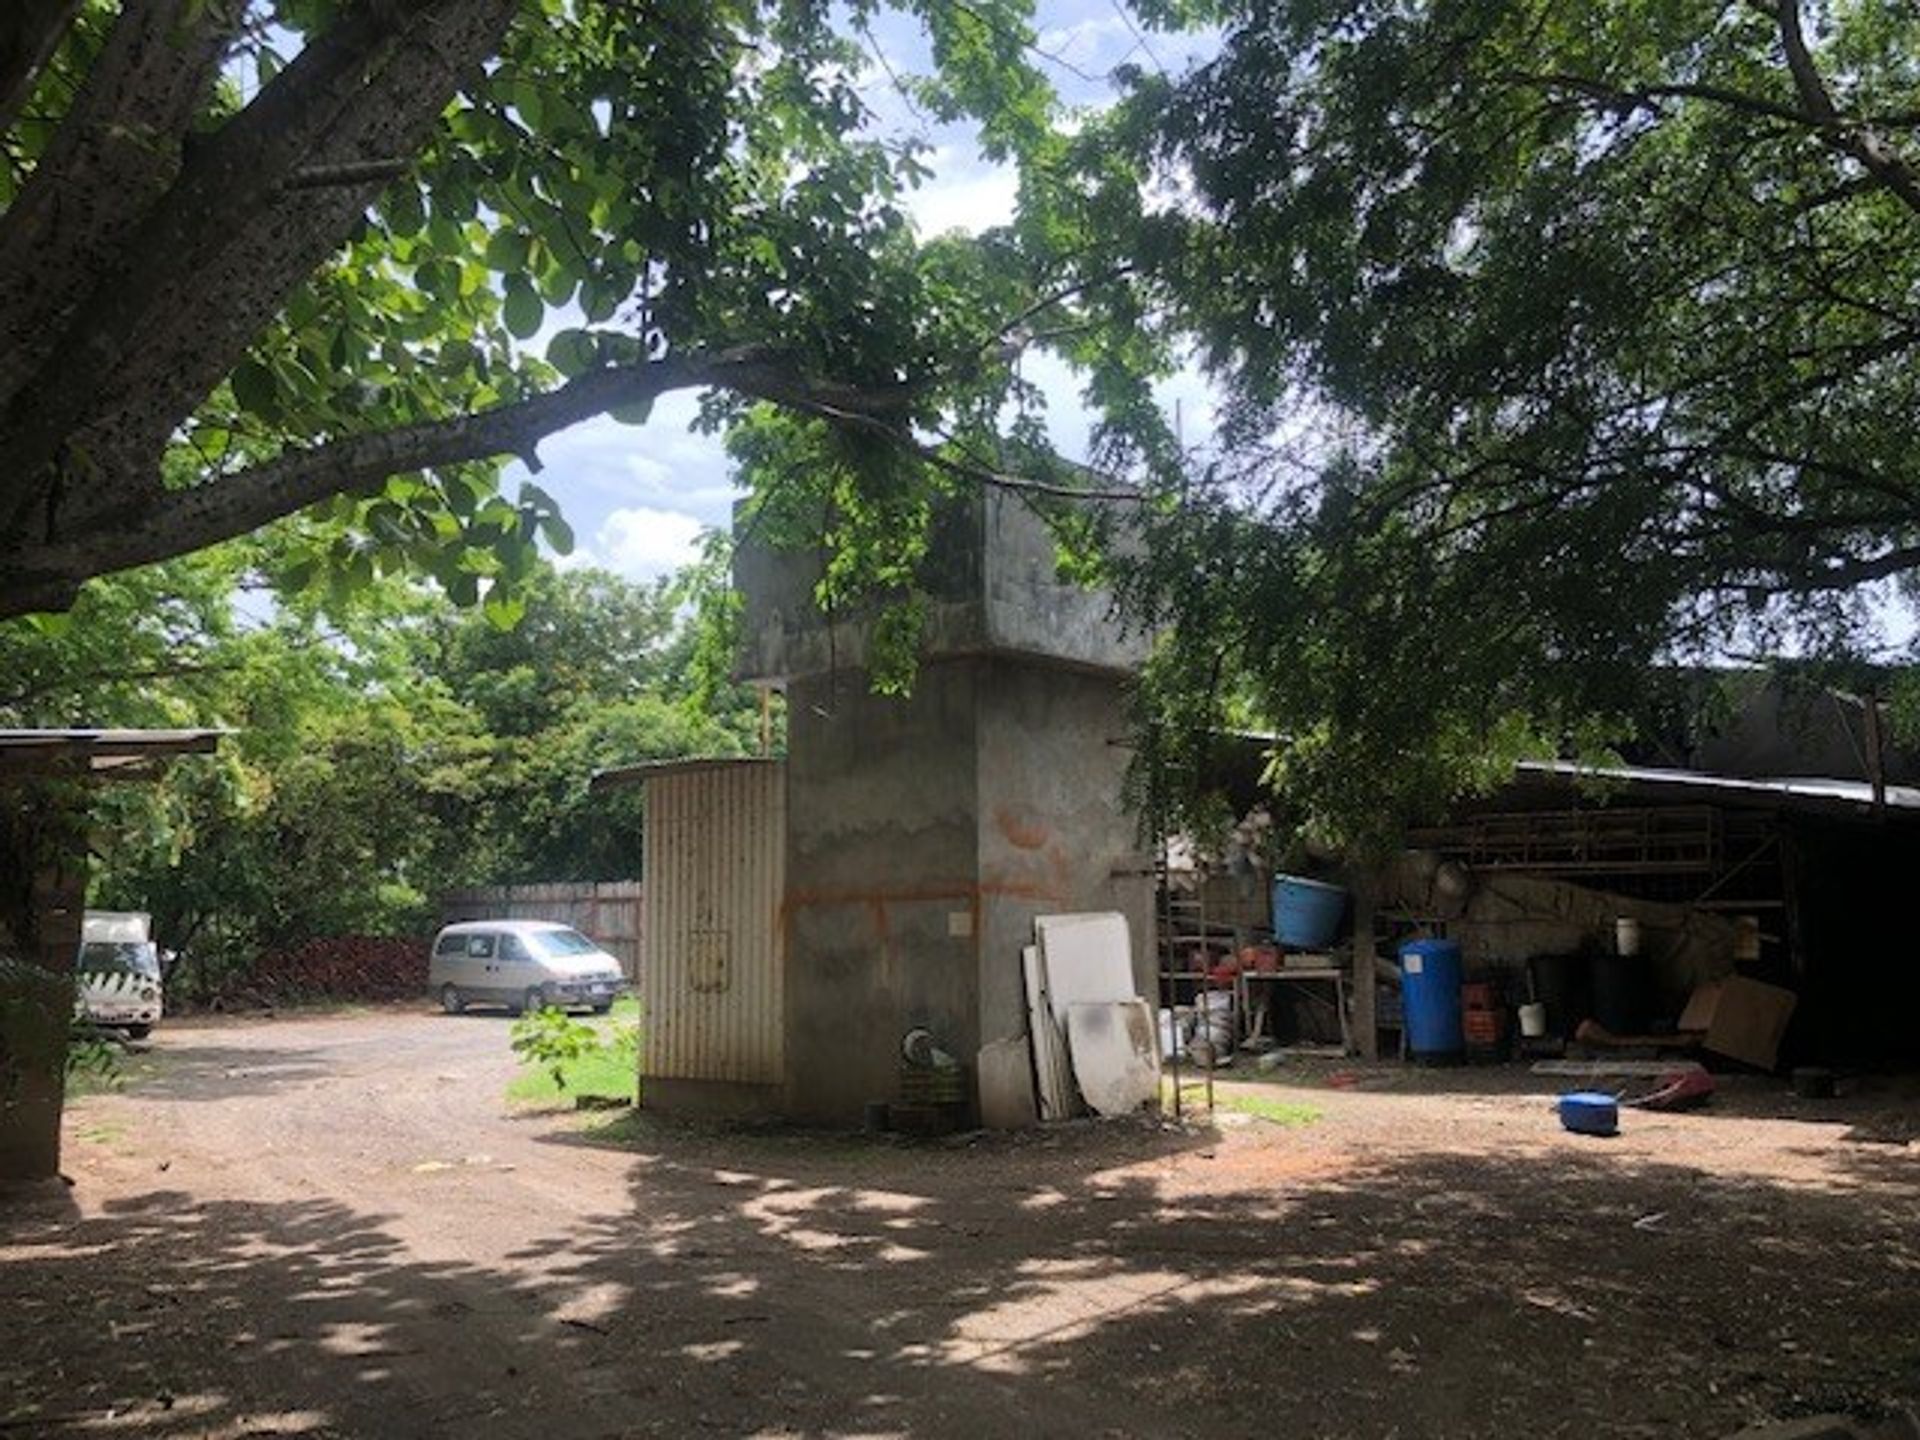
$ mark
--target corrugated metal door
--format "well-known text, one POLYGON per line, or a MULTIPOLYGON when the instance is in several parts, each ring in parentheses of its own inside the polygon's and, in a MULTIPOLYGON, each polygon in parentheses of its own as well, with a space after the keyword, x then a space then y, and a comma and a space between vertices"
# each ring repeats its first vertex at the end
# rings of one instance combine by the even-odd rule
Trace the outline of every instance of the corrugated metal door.
POLYGON ((642 984, 642 1076, 776 1085, 784 1080, 784 966, 780 914, 784 885, 785 834, 783 766, 759 760, 664 772, 647 780, 642 984))

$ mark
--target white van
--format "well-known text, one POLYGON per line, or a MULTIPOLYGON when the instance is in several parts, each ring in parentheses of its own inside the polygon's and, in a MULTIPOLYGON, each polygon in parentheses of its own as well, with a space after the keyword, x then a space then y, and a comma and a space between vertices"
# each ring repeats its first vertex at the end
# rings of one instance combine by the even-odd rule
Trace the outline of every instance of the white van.
POLYGON ((141 912, 86 911, 83 917, 82 941, 77 957, 77 1012, 93 1025, 124 1029, 131 1038, 141 1039, 147 1036, 163 1014, 163 981, 159 952, 151 937, 151 917, 141 912))
POLYGON ((546 1008, 591 1007, 595 1012, 606 1013, 625 985, 617 960, 575 929, 553 922, 530 920, 465 921, 445 927, 436 938, 430 961, 428 988, 448 1014, 458 1014, 471 1005, 503 1005, 513 1013, 546 1008))

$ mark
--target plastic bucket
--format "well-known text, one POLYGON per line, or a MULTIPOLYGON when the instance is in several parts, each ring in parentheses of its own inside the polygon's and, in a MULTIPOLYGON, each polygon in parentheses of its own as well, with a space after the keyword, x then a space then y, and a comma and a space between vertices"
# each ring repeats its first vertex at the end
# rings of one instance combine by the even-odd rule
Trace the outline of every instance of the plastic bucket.
POLYGON ((1311 950, 1324 948, 1332 942, 1345 911, 1348 893, 1344 887, 1303 877, 1280 875, 1275 877, 1272 892, 1275 936, 1281 944, 1292 948, 1311 950))
POLYGON ((1545 1004, 1540 1002, 1533 1002, 1519 1006, 1518 1011, 1520 1031, 1524 1038, 1541 1038, 1547 1034, 1547 1010, 1545 1004))
POLYGON ((1410 941, 1400 948, 1403 1005, 1408 1049, 1416 1059, 1445 1060, 1460 1057, 1465 1048, 1461 993, 1463 967, 1461 947, 1457 942, 1441 938, 1410 941))
POLYGON ((1537 955, 1529 963, 1534 995, 1547 1009, 1548 1033, 1563 1038, 1571 1037, 1579 1022, 1590 1017, 1592 1008, 1592 966, 1589 958, 1578 954, 1565 955, 1537 955))

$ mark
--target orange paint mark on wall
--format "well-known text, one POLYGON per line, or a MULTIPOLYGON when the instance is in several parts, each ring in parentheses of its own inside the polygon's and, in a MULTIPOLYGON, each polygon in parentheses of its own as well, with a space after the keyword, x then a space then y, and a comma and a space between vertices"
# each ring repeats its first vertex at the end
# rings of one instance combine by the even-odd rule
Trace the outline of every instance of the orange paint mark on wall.
POLYGON ((1048 826, 1042 822, 1023 815, 1013 807, 1003 806, 995 808, 994 819, 1001 833, 1013 846, 1028 850, 1037 850, 1046 844, 1051 832, 1048 826))
POLYGON ((783 902, 784 911, 824 907, 890 905, 952 901, 958 906, 977 908, 981 901, 990 898, 1014 898, 1054 904, 1065 903, 1065 896, 1058 888, 1045 883, 1012 880, 983 882, 978 884, 956 883, 889 889, 848 888, 844 889, 788 890, 783 902))

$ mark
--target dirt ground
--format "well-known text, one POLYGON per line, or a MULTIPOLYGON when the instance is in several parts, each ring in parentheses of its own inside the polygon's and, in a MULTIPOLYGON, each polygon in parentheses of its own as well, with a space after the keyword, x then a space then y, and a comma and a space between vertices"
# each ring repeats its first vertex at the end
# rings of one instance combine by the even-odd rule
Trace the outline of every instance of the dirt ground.
POLYGON ((1872 1091, 1814 1104, 1756 1079, 1693 1116, 1631 1115, 1617 1140, 1581 1140, 1560 1132, 1544 1100, 1555 1084, 1520 1073, 1290 1068, 1285 1083, 1222 1091, 1315 1108, 1315 1122, 1282 1125, 1224 1109, 1214 1124, 1069 1125, 1038 1135, 908 1145, 852 1137, 637 1126, 627 1151, 589 1143, 574 1115, 508 1113, 501 1096, 512 1067, 502 1020, 389 1011, 348 1016, 167 1025, 145 1074, 124 1093, 79 1101, 68 1116, 68 1189, 0 1207, 0 1435, 590 1437, 641 1435, 824 1436, 1719 1437, 1757 1419, 1920 1400, 1920 1094, 1872 1091))

